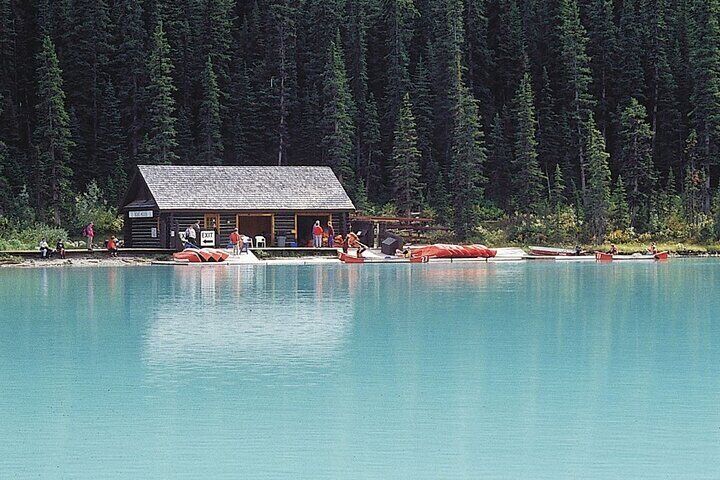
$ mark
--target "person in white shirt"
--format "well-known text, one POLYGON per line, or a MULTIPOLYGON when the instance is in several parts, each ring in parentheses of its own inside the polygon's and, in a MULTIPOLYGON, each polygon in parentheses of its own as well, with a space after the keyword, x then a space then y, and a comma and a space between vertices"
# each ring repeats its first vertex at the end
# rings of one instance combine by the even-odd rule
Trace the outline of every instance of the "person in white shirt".
POLYGON ((49 246, 45 238, 41 238, 43 239, 40 242, 39 247, 41 258, 49 258, 50 251, 49 246))
POLYGON ((196 240, 196 231, 193 227, 195 226, 190 225, 185 231, 185 242, 191 244, 195 249, 197 245, 196 240))

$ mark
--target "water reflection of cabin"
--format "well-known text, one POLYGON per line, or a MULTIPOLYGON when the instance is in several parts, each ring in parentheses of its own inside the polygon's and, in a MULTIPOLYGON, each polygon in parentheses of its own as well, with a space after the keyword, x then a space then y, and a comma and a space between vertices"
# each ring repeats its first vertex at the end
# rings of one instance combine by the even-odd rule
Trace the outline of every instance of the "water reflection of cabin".
POLYGON ((258 235, 266 236, 268 246, 278 245, 278 237, 285 236, 286 246, 293 242, 300 246, 311 245, 313 223, 319 219, 324 228, 331 219, 337 234, 346 234, 348 226, 348 217, 355 207, 330 167, 276 166, 189 166, 139 165, 121 205, 124 216, 124 236, 127 246, 138 248, 178 248, 178 234, 198 220, 202 230, 212 230, 216 224, 219 235, 217 246, 225 246, 233 229, 237 227, 241 233, 252 238, 258 235))

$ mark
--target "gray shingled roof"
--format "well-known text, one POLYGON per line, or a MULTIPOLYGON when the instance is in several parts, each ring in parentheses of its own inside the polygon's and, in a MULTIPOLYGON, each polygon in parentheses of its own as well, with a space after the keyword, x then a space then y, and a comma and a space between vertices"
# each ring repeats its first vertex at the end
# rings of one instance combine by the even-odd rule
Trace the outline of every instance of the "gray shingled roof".
POLYGON ((295 166, 188 166, 139 165, 138 169, 148 186, 160 210, 353 210, 354 206, 332 170, 328 167, 295 166))

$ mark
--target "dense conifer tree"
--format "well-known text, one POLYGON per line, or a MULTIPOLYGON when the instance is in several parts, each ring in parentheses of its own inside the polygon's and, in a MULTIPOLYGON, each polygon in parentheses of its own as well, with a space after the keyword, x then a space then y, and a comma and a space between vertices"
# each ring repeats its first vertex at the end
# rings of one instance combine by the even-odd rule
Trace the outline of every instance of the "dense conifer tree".
POLYGON ((142 137, 143 117, 146 107, 144 103, 144 87, 147 81, 146 55, 147 51, 145 45, 148 38, 143 23, 143 8, 140 0, 123 0, 117 5, 118 13, 118 41, 116 64, 114 68, 117 85, 117 92, 121 115, 122 124, 126 137, 128 155, 133 162, 138 154, 142 137))
POLYGON ((513 208, 522 212, 538 212, 545 198, 543 174, 538 163, 536 132, 536 120, 530 74, 526 73, 520 83, 512 103, 512 122, 514 133, 512 175, 512 191, 511 195, 513 208))
POLYGON ((127 186, 127 168, 121 122, 121 112, 113 83, 107 80, 102 92, 103 101, 98 123, 98 158, 103 160, 97 167, 102 174, 100 185, 104 188, 107 199, 113 204, 121 199, 127 186))
POLYGON ((210 165, 217 165, 222 163, 223 153, 223 148, 221 132, 220 105, 220 95, 216 76, 211 56, 208 54, 206 65, 202 75, 201 84, 201 88, 203 97, 198 118, 199 120, 199 130, 200 136, 199 140, 197 161, 201 164, 210 165))
MULTIPOLYGON (((693 83, 691 120, 698 137, 698 150, 702 167, 707 170, 712 165, 716 163, 720 130, 720 0, 693 0, 693 17, 691 35, 691 59, 693 83)), ((707 175, 707 183, 705 187, 706 195, 703 202, 703 210, 708 213, 710 206, 710 177, 707 175)))
POLYGON ((342 184, 353 194, 354 190, 354 174, 351 166, 354 132, 354 128, 352 116, 353 107, 347 79, 339 34, 330 44, 324 75, 323 98, 324 103, 323 150, 323 162, 332 167, 342 184))
POLYGON ((560 33, 561 55, 563 67, 562 78, 565 95, 564 103, 568 132, 568 158, 570 162, 579 173, 581 189, 584 193, 587 183, 585 145, 593 135, 588 126, 594 103, 590 90, 592 80, 586 47, 587 43, 586 31, 580 22, 579 11, 576 0, 561 0, 560 21, 560 33))
POLYGON ((612 190, 609 205, 608 212, 609 230, 625 230, 631 226, 631 219, 630 210, 628 205, 625 184, 621 176, 618 176, 612 190))
POLYGON ((595 126, 592 115, 588 122, 588 135, 585 147, 587 159, 587 186, 584 197, 584 206, 587 232, 595 242, 602 242, 607 232, 608 224, 608 211, 610 207, 610 170, 608 162, 609 156, 606 151, 605 143, 601 134, 595 126))
POLYGON ((33 135, 33 142, 37 157, 35 172, 37 203, 41 208, 47 208, 52 214, 51 219, 56 225, 60 225, 69 195, 69 183, 72 173, 68 165, 73 144, 69 126, 69 118, 65 108, 65 94, 63 90, 62 74, 53 44, 47 35, 42 38, 42 45, 37 57, 37 96, 38 102, 36 106, 37 123, 33 135))
POLYGON ((487 149, 486 170, 488 174, 487 196, 497 204, 503 208, 510 208, 509 203, 511 199, 507 193, 511 188, 511 168, 513 161, 511 144, 505 130, 504 111, 496 114, 493 120, 487 143, 487 149))
POLYGON ((629 207, 630 221, 631 226, 637 226, 640 216, 643 212, 647 213, 649 192, 653 191, 656 178, 652 161, 652 133, 646 118, 646 109, 633 97, 620 116, 620 145, 619 162, 626 182, 627 202, 629 207))
POLYGON ((149 82, 147 87, 148 103, 148 133, 144 143, 144 150, 147 156, 146 161, 156 164, 170 164, 178 159, 176 151, 177 146, 176 133, 175 103, 173 95, 176 89, 172 82, 171 72, 173 68, 169 57, 169 47, 163 29, 162 23, 158 23, 152 38, 152 47, 148 63, 149 82))
POLYGON ((421 153, 418 147, 418 137, 409 94, 405 93, 394 134, 394 138, 392 154, 392 167, 391 174, 394 199, 399 212, 407 215, 422 203, 422 189, 420 167, 421 153))
POLYGON ((453 139, 451 149, 451 162, 450 182, 452 186, 453 227, 457 236, 461 239, 465 239, 472 235, 477 225, 477 218, 476 209, 483 199, 484 178, 482 172, 486 157, 483 135, 480 125, 477 103, 470 93, 467 87, 459 79, 456 97, 456 104, 453 112, 454 122, 453 139))

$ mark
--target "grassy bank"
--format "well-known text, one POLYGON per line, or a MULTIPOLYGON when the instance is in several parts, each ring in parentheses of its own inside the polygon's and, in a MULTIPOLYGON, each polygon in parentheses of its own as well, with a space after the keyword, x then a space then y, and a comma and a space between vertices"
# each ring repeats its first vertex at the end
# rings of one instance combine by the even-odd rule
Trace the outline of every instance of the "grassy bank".
MULTIPOLYGON (((673 254, 682 255, 700 256, 705 255, 720 255, 720 244, 703 244, 675 242, 658 242, 656 244, 658 251, 667 251, 673 254)), ((621 254, 645 253, 649 244, 645 243, 620 243, 616 245, 621 254)), ((610 247, 609 243, 597 246, 589 246, 583 247, 588 251, 609 251, 610 247)))

